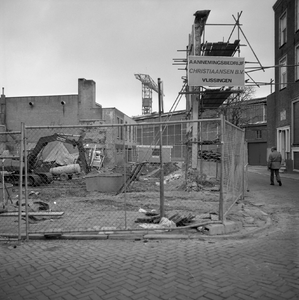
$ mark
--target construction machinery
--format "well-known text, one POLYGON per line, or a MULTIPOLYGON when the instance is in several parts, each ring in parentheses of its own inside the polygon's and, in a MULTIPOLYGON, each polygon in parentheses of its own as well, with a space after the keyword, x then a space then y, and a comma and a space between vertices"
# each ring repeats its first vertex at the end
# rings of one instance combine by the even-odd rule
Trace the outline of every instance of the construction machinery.
MULTIPOLYGON (((48 164, 44 164, 38 160, 39 155, 44 148, 48 145, 48 143, 56 141, 70 144, 74 147, 77 147, 79 152, 78 163, 82 169, 86 174, 90 172, 90 167, 87 162, 83 142, 83 136, 80 136, 78 140, 68 138, 62 134, 55 133, 55 134, 49 136, 41 137, 38 141, 36 145, 29 153, 27 157, 27 175, 28 185, 35 186, 45 183, 50 184, 53 180, 53 175, 50 171, 52 165, 48 164)), ((4 170, 5 168, 5 181, 14 184, 18 184, 20 176, 20 167, 19 160, 11 159, 5 161, 4 170)), ((23 182, 25 179, 23 170, 23 172, 23 182)))

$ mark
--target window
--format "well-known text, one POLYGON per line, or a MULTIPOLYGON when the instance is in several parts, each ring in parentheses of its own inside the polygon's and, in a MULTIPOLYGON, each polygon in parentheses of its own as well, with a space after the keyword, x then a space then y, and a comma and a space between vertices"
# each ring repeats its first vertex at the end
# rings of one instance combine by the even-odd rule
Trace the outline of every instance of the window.
POLYGON ((280 46, 284 45, 287 41, 287 15, 285 12, 281 17, 279 21, 280 31, 279 29, 280 35, 280 46))
MULTIPOLYGON (((118 125, 117 130, 117 137, 119 140, 120 136, 120 128, 118 125)), ((118 116, 117 119, 117 124, 120 124, 120 120, 118 116)))
MULTIPOLYGON (((123 126, 120 127, 120 139, 123 140, 124 138, 123 126)), ((123 120, 120 120, 121 125, 123 124, 123 120)))
POLYGON ((299 80, 299 45, 297 45, 295 49, 295 80, 299 80))
POLYGON ((284 160, 285 156, 285 152, 290 152, 290 126, 287 126, 283 127, 277 128, 277 150, 281 152, 282 152, 283 158, 284 160))
MULTIPOLYGON (((124 127, 124 138, 125 140, 130 142, 130 134, 129 136, 130 133, 127 126, 124 127)), ((129 124, 126 122, 125 122, 125 125, 129 124)))
POLYGON ((256 130, 256 139, 261 139, 262 137, 262 131, 260 130, 256 130))
POLYGON ((295 31, 299 30, 299 0, 296 0, 295 3, 295 31))
POLYGON ((263 122, 266 122, 267 120, 267 106, 265 105, 263 105, 263 122))
MULTIPOLYGON (((117 138, 121 140, 123 140, 123 126, 118 126, 117 129, 117 138)), ((117 124, 121 125, 123 124, 123 120, 118 117, 117 118, 117 124)))
POLYGON ((293 103, 292 111, 293 127, 293 145, 299 146, 299 100, 294 102, 293 103))
POLYGON ((280 89, 282 89, 286 87, 287 85, 287 60, 285 56, 284 58, 279 61, 279 70, 280 74, 279 75, 279 79, 280 89))

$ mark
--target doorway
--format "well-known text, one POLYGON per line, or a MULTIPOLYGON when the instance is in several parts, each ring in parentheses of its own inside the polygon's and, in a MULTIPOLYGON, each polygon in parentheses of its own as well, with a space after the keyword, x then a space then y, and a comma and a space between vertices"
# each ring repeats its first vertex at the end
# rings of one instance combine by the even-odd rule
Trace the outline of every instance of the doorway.
POLYGON ((283 161, 283 162, 287 159, 289 159, 290 151, 290 126, 287 126, 283 127, 277 128, 277 150, 281 153, 283 161))
POLYGON ((266 166, 267 164, 267 143, 265 142, 262 142, 258 143, 248 143, 248 164, 254 166, 266 166))

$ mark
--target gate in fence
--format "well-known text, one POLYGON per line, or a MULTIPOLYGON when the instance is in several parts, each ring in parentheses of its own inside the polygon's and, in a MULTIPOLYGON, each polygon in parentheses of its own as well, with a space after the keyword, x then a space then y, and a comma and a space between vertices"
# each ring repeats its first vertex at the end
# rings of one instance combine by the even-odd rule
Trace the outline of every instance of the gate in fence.
POLYGON ((170 121, 166 123, 112 124, 73 126, 23 126, 20 132, 0 134, 3 151, 1 157, 5 164, 2 170, 2 191, 9 189, 7 195, 3 193, 0 217, 0 236, 20 238, 34 233, 46 234, 55 233, 101 232, 109 230, 148 230, 160 228, 161 216, 165 225, 185 226, 193 222, 199 222, 211 214, 217 215, 220 221, 224 220, 236 201, 244 196, 246 155, 243 130, 219 118, 217 119, 203 119, 196 121, 200 133, 197 141, 189 141, 188 134, 191 121, 170 121), (193 143, 197 143, 197 169, 191 166, 193 143), (6 167, 12 160, 15 165, 14 169, 6 167))

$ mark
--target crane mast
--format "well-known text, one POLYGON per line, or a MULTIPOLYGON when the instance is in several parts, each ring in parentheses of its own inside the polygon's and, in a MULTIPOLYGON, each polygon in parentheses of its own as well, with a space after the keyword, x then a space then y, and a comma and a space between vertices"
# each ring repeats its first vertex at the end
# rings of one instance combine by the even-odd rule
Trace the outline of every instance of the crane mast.
POLYGON ((134 74, 135 78, 141 81, 142 85, 142 113, 143 115, 152 113, 152 92, 153 90, 158 93, 158 86, 150 76, 146 74, 134 74))

